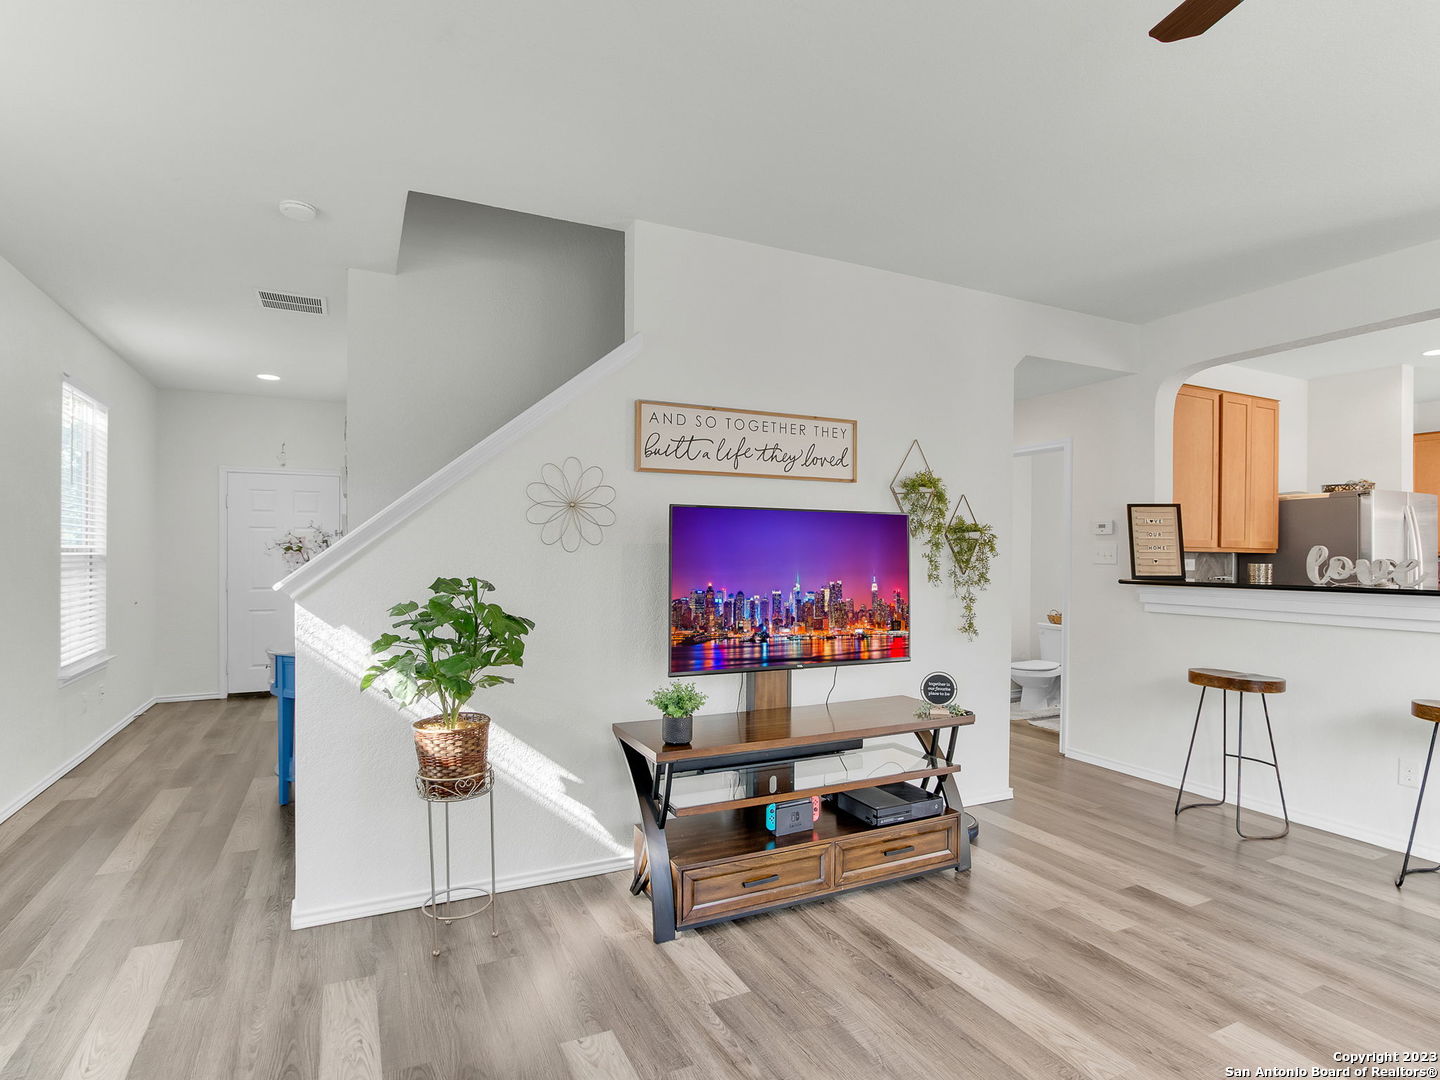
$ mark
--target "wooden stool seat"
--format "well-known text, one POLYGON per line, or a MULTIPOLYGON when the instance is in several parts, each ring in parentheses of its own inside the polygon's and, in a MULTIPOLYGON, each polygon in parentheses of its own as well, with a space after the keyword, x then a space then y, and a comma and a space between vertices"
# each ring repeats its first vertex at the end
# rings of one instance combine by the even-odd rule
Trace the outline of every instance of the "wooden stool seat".
POLYGON ((1228 791, 1228 762, 1234 759, 1236 766, 1235 831, 1244 840, 1280 839, 1288 834, 1290 826, 1268 707, 1267 695, 1286 692, 1286 680, 1280 677, 1215 668, 1190 668, 1187 681, 1202 688, 1173 813, 1178 817, 1183 811, 1203 807, 1218 807, 1226 804, 1228 791), (1221 693, 1221 752, 1220 765, 1222 788, 1219 801, 1194 801, 1185 805, 1185 785, 1194 752, 1206 696, 1209 689, 1219 689, 1221 693), (1243 765, 1247 761, 1274 769, 1284 825, 1278 833, 1246 834, 1241 827, 1243 765), (1271 755, 1269 760, 1244 753, 1245 696, 1248 692, 1260 697, 1271 755), (1228 740, 1228 700, 1230 691, 1237 694, 1236 751, 1230 752, 1228 740))
MULTIPOLYGON (((1203 668, 1190 668, 1189 673, 1189 682, 1199 686, 1246 693, 1269 694, 1286 692, 1286 682, 1284 678, 1225 669, 1203 668)), ((1440 713, 1440 702, 1434 702, 1435 709, 1440 713)))
POLYGON ((1440 723, 1440 700, 1432 699, 1414 699, 1412 703, 1412 715, 1418 718, 1432 722, 1440 723))

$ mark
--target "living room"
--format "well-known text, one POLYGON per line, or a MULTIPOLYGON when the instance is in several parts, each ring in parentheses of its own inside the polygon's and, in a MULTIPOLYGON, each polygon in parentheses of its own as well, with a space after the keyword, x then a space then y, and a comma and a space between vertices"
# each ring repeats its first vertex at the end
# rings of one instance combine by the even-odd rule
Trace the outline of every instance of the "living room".
POLYGON ((1419 3, 1301 13, 1246 0, 1200 36, 1163 44, 1145 33, 1173 5, 1128 0, 1099 11, 817 8, 459 9, 32 11, 5 48, 15 166, 0 178, 5 445, 13 470, 5 562, 11 702, 0 730, 0 1076, 643 1077, 969 1075, 1212 1076, 1237 1068, 1392 1067, 1342 1055, 1403 1053, 1420 1075, 1434 1064, 1436 878, 1394 879, 1440 856, 1440 818, 1395 771, 1424 760, 1433 727, 1411 702, 1434 697, 1427 592, 1370 598, 1365 616, 1274 613, 1162 614, 1128 585, 1128 504, 1172 505, 1175 392, 1212 368, 1432 321, 1440 257, 1423 58, 1440 17, 1419 3), (839 879, 706 918, 682 900, 687 873, 655 835, 699 821, 663 779, 726 723, 782 708, 782 772, 768 792, 731 760, 698 777, 730 804, 815 791, 814 832, 766 837, 740 861, 829 844, 835 797, 902 770, 897 751, 827 747, 815 727, 858 708, 888 746, 903 736, 956 828, 926 870, 848 890, 839 879), (808 568, 792 599, 675 622, 676 580, 675 507, 929 519, 901 482, 923 471, 946 482, 938 535, 953 521, 994 530, 994 578, 926 579, 927 533, 905 542, 906 588, 855 587, 808 568), (429 602, 436 579, 476 577, 526 630, 522 657, 459 706, 490 716, 480 798, 418 799, 412 723, 440 709, 360 685, 405 601, 429 602), (1015 449, 1065 445, 1070 504, 1061 755, 1012 736, 1009 570, 1015 449), (259 537, 261 595, 289 632, 248 646, 261 686, 239 678, 235 540, 223 484, 240 476, 335 478, 338 502, 296 560, 259 537), (810 470, 647 460, 642 402, 843 428, 849 448, 810 470), (1241 803, 1176 814, 1177 788, 1224 802, 1219 708, 1202 716, 1197 766, 1182 786, 1201 666, 1288 679, 1283 697, 1246 683, 1250 753, 1241 803), (53 459, 83 417, 106 462, 103 542, 79 593, 54 545, 69 510, 53 459), (689 744, 616 731, 661 721, 648 699, 673 678, 704 693, 689 744), (293 786, 268 686, 267 652, 293 656, 293 786), (1020 366, 1081 371, 1017 402, 1020 366), (481 900, 453 915, 437 898, 436 871, 481 900), (264 308, 256 290, 314 299, 324 311, 264 308), (89 646, 63 651, 76 607, 84 598, 89 646), (685 668, 677 648, 752 658, 685 668), (917 700, 937 672, 957 713, 917 700))

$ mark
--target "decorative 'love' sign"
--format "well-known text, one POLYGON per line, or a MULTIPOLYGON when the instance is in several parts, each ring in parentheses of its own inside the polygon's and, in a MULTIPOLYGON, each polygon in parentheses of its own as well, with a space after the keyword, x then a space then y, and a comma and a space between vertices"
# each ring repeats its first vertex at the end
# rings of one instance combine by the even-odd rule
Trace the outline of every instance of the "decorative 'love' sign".
POLYGON ((1370 587, 1394 587, 1407 588, 1418 587, 1422 575, 1419 560, 1414 559, 1402 562, 1388 559, 1351 559, 1341 554, 1331 558, 1328 548, 1319 544, 1310 550, 1306 563, 1307 577, 1317 586, 1343 582, 1353 576, 1357 584, 1370 587))

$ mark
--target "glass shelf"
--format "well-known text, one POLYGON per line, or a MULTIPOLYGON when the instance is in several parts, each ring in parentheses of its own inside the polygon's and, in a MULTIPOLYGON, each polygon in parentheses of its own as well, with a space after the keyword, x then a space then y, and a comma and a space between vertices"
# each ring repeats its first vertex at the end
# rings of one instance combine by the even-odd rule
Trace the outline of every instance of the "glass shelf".
POLYGON ((947 765, 942 758, 928 756, 917 743, 907 745, 897 742, 870 743, 859 748, 806 758, 784 757, 770 761, 716 769, 675 772, 670 795, 670 812, 679 817, 764 805, 774 802, 959 772, 960 765, 947 765), (781 790, 772 791, 771 778, 781 790))

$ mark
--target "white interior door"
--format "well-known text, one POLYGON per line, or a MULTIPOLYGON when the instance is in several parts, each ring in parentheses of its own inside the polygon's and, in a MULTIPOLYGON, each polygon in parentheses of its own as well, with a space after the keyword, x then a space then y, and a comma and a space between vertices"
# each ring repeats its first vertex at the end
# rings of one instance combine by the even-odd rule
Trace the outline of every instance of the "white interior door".
POLYGON ((281 554, 272 548, 273 542, 288 531, 314 526, 333 532, 340 526, 340 477, 336 474, 231 471, 227 473, 226 506, 226 626, 227 636, 225 684, 227 694, 268 690, 268 651, 291 652, 294 646, 293 603, 271 587, 291 571, 281 554))

